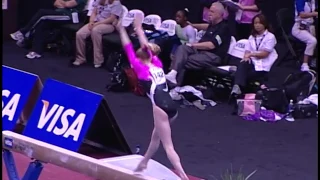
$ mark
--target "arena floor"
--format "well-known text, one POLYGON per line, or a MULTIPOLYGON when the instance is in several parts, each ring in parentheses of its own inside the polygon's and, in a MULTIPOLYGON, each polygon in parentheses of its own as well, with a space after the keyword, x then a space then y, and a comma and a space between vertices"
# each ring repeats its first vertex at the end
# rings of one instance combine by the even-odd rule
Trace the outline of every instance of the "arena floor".
MULTIPOLYGON (((219 178, 222 173, 231 166, 235 172, 241 168, 246 175, 257 169, 257 173, 249 180, 316 180, 318 172, 318 120, 312 119, 298 120, 294 122, 281 121, 276 123, 254 122, 245 121, 235 116, 230 115, 231 107, 223 103, 214 107, 201 111, 194 108, 184 108, 180 110, 178 119, 172 126, 175 147, 181 157, 184 166, 188 174, 207 179, 219 178)), ((37 74, 43 81, 48 78, 52 78, 100 93, 104 95, 129 145, 133 148, 139 143, 144 153, 148 145, 152 127, 152 119, 151 108, 148 100, 129 93, 114 93, 106 92, 105 85, 109 82, 110 76, 105 70, 91 67, 68 68, 69 58, 54 54, 46 53, 42 59, 30 60, 24 58, 26 50, 16 47, 14 43, 8 42, 3 44, 3 64, 37 74)), ((57 174, 65 176, 69 180, 73 179, 86 180, 85 176, 56 167, 48 165, 42 176, 44 180, 50 179, 55 180, 57 174)), ((171 167, 162 148, 153 158, 171 169, 171 167)), ((26 158, 16 155, 21 167, 20 171, 24 171, 28 162, 26 158)))

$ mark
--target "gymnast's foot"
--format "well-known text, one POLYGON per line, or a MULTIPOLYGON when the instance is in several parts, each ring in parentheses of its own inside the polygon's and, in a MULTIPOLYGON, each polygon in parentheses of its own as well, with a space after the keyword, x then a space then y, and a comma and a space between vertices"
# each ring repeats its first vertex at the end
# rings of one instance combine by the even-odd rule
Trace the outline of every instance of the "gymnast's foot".
POLYGON ((143 159, 138 165, 134 171, 135 172, 140 172, 144 171, 147 167, 147 163, 149 162, 145 162, 143 159))
POLYGON ((179 177, 182 179, 180 180, 189 180, 188 176, 184 173, 182 175, 181 173, 179 177))

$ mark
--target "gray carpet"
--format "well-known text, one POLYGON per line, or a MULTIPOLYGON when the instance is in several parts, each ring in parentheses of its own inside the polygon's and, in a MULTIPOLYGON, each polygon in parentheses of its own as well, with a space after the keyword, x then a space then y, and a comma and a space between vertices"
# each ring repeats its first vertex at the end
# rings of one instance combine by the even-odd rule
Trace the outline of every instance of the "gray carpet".
MULTIPOLYGON (((318 121, 314 119, 298 120, 294 122, 281 121, 276 123, 256 122, 245 121, 235 116, 230 115, 231 107, 226 104, 218 104, 217 106, 201 111, 194 108, 180 109, 178 120, 172 125, 173 136, 175 147, 181 157, 183 165, 189 174, 207 179, 214 179, 213 175, 219 179, 221 173, 232 166, 235 172, 241 168, 246 175, 254 170, 259 170, 250 180, 316 180, 318 171, 318 137, 318 121)), ((53 78, 77 86, 91 90, 105 95, 107 101, 121 129, 129 144, 133 148, 140 143, 143 152, 147 148, 152 128, 152 121, 151 108, 148 99, 139 97, 129 93, 121 93, 121 94, 106 92, 104 87, 109 82, 110 76, 105 70, 91 67, 72 68, 68 67, 69 59, 55 54, 46 53, 42 59, 30 60, 24 58, 26 50, 18 48, 11 42, 3 43, 3 64, 37 74, 43 81, 48 78, 53 78)), ((162 148, 156 155, 155 159, 164 164, 171 167, 162 148)))

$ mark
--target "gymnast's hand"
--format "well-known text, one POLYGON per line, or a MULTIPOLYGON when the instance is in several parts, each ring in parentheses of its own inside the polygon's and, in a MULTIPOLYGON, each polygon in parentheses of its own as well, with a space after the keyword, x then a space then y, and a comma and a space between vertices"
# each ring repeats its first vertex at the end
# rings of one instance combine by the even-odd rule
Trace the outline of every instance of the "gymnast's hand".
POLYGON ((134 28, 141 28, 142 26, 143 16, 140 14, 136 14, 135 16, 134 23, 133 21, 134 28))
POLYGON ((142 45, 142 49, 151 50, 151 45, 147 43, 142 45))
POLYGON ((88 29, 91 31, 92 30, 94 26, 94 22, 89 22, 88 25, 88 29))
POLYGON ((122 19, 121 18, 116 22, 115 26, 118 31, 125 29, 124 28, 122 24, 122 19))

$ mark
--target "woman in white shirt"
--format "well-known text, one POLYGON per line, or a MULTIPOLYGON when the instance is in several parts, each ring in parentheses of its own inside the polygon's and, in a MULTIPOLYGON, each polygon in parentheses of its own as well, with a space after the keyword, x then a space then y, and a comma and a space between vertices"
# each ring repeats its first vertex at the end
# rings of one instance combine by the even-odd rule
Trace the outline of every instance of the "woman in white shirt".
POLYGON ((176 34, 178 38, 176 42, 175 40, 174 43, 171 53, 171 59, 173 59, 174 53, 177 47, 182 44, 191 43, 195 43, 196 41, 196 31, 188 22, 188 18, 189 10, 187 9, 183 9, 185 10, 181 10, 177 11, 175 19, 177 23, 176 30, 176 34))
POLYGON ((303 63, 301 67, 302 72, 303 71, 309 71, 309 66, 308 64, 310 57, 314 55, 314 51, 316 47, 317 43, 317 39, 315 37, 315 29, 313 25, 314 21, 314 17, 318 17, 318 12, 315 11, 315 0, 295 0, 296 15, 294 27, 293 25, 292 30, 292 35, 301 41, 305 43, 306 43, 306 48, 304 54, 303 63))
POLYGON ((273 33, 270 32, 270 28, 268 23, 264 15, 259 14, 254 17, 252 22, 253 26, 252 34, 250 36, 248 40, 249 44, 246 48, 246 51, 243 59, 237 68, 234 79, 234 85, 231 93, 233 96, 242 94, 241 90, 246 86, 248 81, 264 79, 265 75, 269 72, 273 64, 278 57, 278 55, 275 49, 276 42, 276 38, 273 33))

